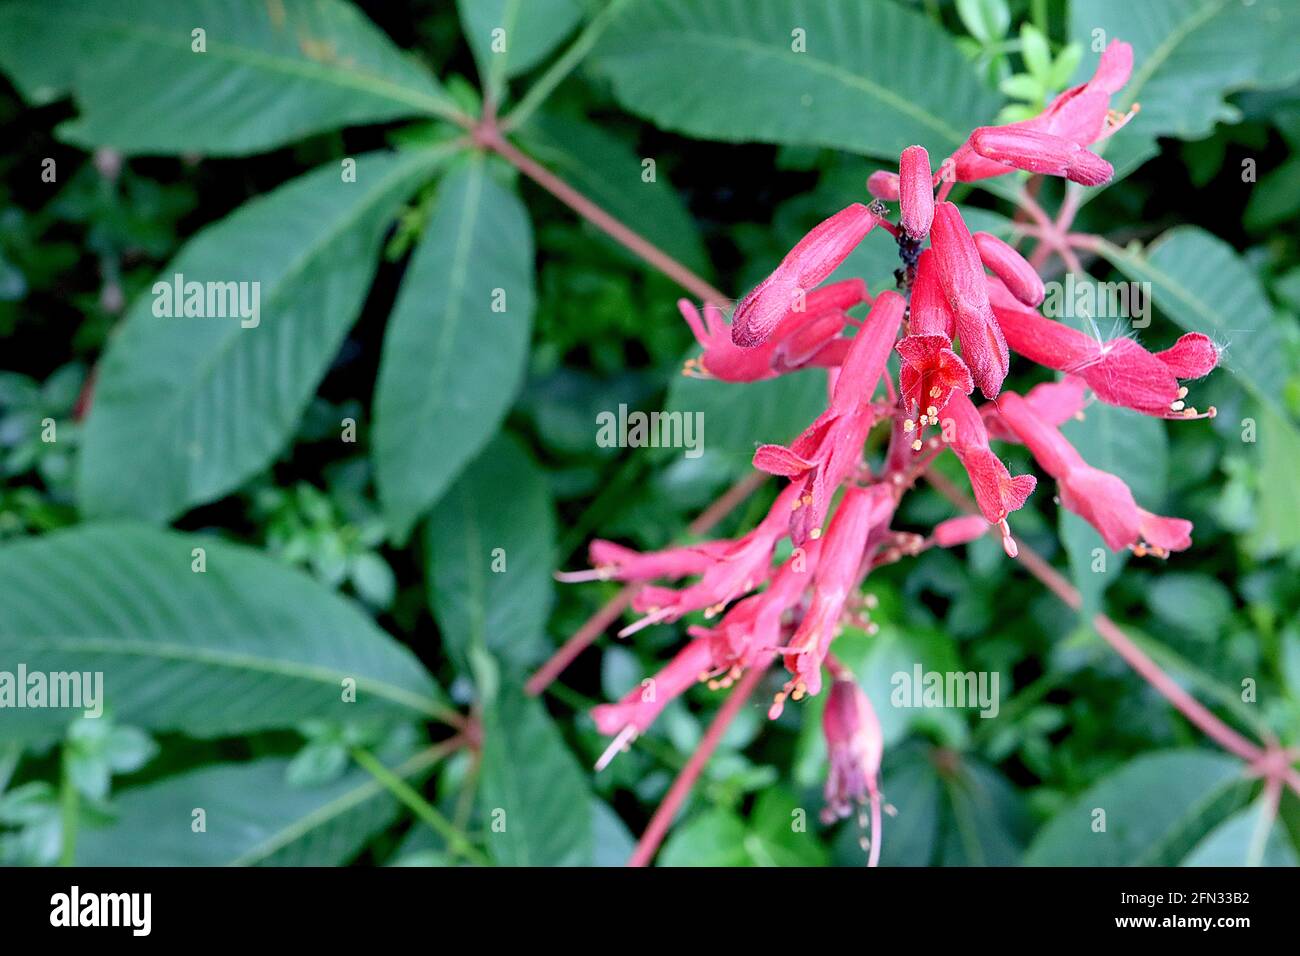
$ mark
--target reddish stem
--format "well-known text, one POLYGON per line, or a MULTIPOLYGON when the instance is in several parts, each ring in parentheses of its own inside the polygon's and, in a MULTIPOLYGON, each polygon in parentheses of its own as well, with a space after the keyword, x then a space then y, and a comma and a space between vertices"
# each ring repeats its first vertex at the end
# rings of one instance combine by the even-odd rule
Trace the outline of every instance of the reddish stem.
POLYGON ((476 141, 495 152, 558 199, 699 299, 726 309, 731 299, 679 262, 595 204, 510 143, 493 124, 479 126, 475 132, 476 141))
POLYGON ((640 584, 626 584, 618 593, 594 613, 530 678, 525 685, 525 692, 534 696, 541 694, 573 661, 583 651, 612 624, 616 621, 629 606, 640 584))
MULTIPOLYGON (((1250 763, 1263 755, 1263 750, 1223 722, 1180 686, 1125 635, 1116 623, 1105 614, 1099 612, 1091 620, 1098 633, 1137 673, 1163 695, 1192 723, 1227 750, 1250 763)), ((1018 559, 1036 578, 1074 610, 1081 610, 1083 602, 1080 593, 1044 559, 1030 548, 1020 544, 1018 559)), ((944 477, 928 471, 925 478, 942 494, 959 507, 970 513, 977 512, 973 502, 944 477)))
POLYGON ((750 668, 741 678, 733 691, 717 712, 700 743, 676 778, 655 812, 627 862, 628 867, 647 867, 656 853, 675 817, 731 723, 766 672, 770 663, 750 668))

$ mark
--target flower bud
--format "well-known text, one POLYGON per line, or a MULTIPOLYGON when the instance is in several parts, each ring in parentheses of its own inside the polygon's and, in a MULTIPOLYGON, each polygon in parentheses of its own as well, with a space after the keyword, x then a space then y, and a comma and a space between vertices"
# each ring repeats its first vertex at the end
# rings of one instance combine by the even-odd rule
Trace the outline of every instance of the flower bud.
POLYGON ((912 238, 919 239, 928 234, 934 215, 933 183, 928 153, 923 147, 914 145, 905 149, 900 156, 899 190, 902 225, 912 238))
POLYGON ((1016 299, 1029 306, 1036 308, 1045 298, 1045 287, 1036 270, 1014 249, 1004 241, 986 232, 975 232, 973 236, 981 261, 999 278, 1016 299))

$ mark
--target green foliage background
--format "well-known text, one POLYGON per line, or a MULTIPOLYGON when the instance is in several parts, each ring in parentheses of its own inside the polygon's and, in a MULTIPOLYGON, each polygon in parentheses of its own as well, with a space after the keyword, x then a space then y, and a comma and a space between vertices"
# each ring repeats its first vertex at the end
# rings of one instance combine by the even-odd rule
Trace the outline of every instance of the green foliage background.
MULTIPOLYGON (((1117 181, 1089 195, 1076 226, 1107 238, 1092 275, 1151 282, 1156 310, 1143 342, 1160 347, 1190 328, 1228 345, 1224 368, 1194 387, 1194 402, 1219 406, 1217 420, 1170 425, 1094 406, 1069 435, 1092 462, 1124 475, 1146 507, 1195 521, 1194 548, 1167 563, 1113 558, 1105 575, 1091 570, 1095 533, 1061 516, 1044 484, 1015 528, 1220 716, 1249 735, 1300 745, 1300 261, 1300 64, 1292 54, 1300 7, 1286 0, 956 0, 409 0, 357 3, 340 0, 10 0, 0 5, 0 111, 6 147, 0 174, 0 670, 103 670, 109 715, 94 721, 53 710, 0 710, 0 862, 13 863, 544 865, 619 864, 701 737, 718 697, 697 687, 602 774, 589 769, 604 745, 585 711, 634 687, 684 636, 684 624, 598 642, 539 700, 523 695, 522 680, 616 590, 611 583, 556 588, 552 571, 582 566, 593 534, 651 548, 680 539, 689 520, 746 471, 755 442, 788 440, 819 410, 820 372, 742 387, 679 377, 693 344, 673 305, 681 290, 461 136, 456 117, 478 115, 487 89, 523 150, 721 289, 743 293, 814 223, 862 195, 864 179, 914 141, 943 157, 976 125, 1028 116, 1095 64, 1098 33, 1133 43, 1137 70, 1115 105, 1143 110, 1107 148, 1117 181), (595 414, 619 406, 705 411, 705 455, 596 447, 595 414), (151 285, 178 272, 191 279, 260 281, 262 324, 155 317, 151 285), (446 747, 456 712, 476 715, 472 747, 446 747), (497 25, 507 25, 507 53, 492 50, 497 25)), ((1110 651, 1088 625, 984 541, 874 574, 879 635, 847 631, 837 645, 875 700, 886 733, 884 864, 1295 864, 1300 848, 1300 803, 1288 793, 1274 828, 1236 760, 1216 751, 1110 651), (1001 715, 891 708, 889 675, 918 661, 927 669, 999 672, 1001 715), (1093 807, 1107 809, 1108 833, 1090 831, 1093 807)), ((816 824, 826 760, 816 699, 768 724, 759 705, 741 711, 660 854, 662 865, 860 865, 857 830, 816 824)), ((843 268, 886 288, 896 261, 891 244, 873 235, 843 268)), ((1007 229, 1007 181, 961 194, 982 228, 1007 229)), ((900 523, 921 531, 954 512, 924 488, 909 498, 900 523)), ((750 526, 775 493, 769 486, 722 524, 723 534, 750 526)))

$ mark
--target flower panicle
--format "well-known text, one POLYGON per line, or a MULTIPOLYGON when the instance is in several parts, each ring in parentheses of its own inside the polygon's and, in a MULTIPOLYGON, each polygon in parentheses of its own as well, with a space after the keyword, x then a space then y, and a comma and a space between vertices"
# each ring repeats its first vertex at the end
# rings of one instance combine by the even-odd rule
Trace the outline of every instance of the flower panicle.
POLYGON ((787 703, 819 694, 830 676, 823 726, 829 757, 823 820, 870 815, 869 863, 879 861, 881 798, 878 781, 883 746, 879 722, 863 690, 831 653, 835 639, 846 625, 874 634, 873 599, 861 589, 873 570, 933 547, 956 548, 995 531, 1012 559, 1019 554, 1009 523, 1038 487, 1032 474, 1012 474, 992 443, 1020 444, 1056 486, 1061 505, 1089 522, 1112 549, 1164 558, 1191 545, 1192 524, 1144 510, 1121 478, 1090 465, 1060 431, 1097 401, 1165 418, 1209 417, 1188 405, 1185 382, 1204 377, 1220 363, 1220 350, 1209 337, 1192 332, 1153 352, 1127 336, 1106 340, 1041 315, 1046 287, 1034 267, 1004 238, 969 228, 958 206, 946 199, 952 184, 1025 170, 1093 186, 1107 181, 1114 171, 1091 147, 1119 129, 1138 109, 1121 113, 1110 106, 1133 72, 1132 48, 1118 39, 1106 48, 1091 79, 1058 95, 1040 115, 1020 123, 978 129, 935 171, 923 146, 907 146, 895 169, 877 171, 865 182, 871 203, 853 203, 816 225, 734 309, 728 322, 721 307, 681 300, 678 308, 703 351, 686 364, 687 374, 740 384, 821 367, 828 375, 827 407, 789 444, 761 443, 753 454, 752 466, 784 483, 763 519, 744 535, 642 552, 600 538, 590 544, 590 568, 556 575, 562 581, 618 580, 636 589, 630 605, 639 616, 619 636, 698 613, 704 620, 686 626, 690 639, 658 672, 619 700, 593 709, 597 729, 613 738, 597 765, 601 768, 651 725, 667 704, 699 683, 714 691, 730 688, 746 672, 781 662, 788 675, 772 699, 768 717, 779 719, 787 703), (968 479, 979 513, 940 520, 927 535, 892 527, 902 495, 937 456, 951 451, 968 479), (877 225, 894 238, 900 259, 897 289, 870 293, 861 278, 829 279, 877 225), (1014 355, 1061 374, 1019 394, 1004 387, 1014 355), (863 455, 874 427, 886 423, 892 429, 880 467, 863 455), (897 389, 887 364, 897 354, 897 389), (891 220, 885 203, 898 203, 897 223, 891 220), (850 314, 866 304, 865 318, 850 314))

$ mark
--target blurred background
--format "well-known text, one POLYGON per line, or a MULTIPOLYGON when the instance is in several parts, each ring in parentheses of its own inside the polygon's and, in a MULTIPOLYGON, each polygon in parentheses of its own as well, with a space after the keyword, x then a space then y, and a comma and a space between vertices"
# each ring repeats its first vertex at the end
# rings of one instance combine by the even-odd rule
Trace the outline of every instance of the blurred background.
MULTIPOLYGON (((669 705, 651 731, 598 775, 590 769, 605 745, 586 712, 651 675, 684 639, 686 622, 596 641, 535 701, 519 685, 619 589, 613 582, 555 586, 551 571, 586 567, 586 543, 595 535, 645 549, 683 540, 687 523, 748 471, 754 443, 789 440, 822 408, 822 372, 743 386, 683 378, 682 360, 699 352, 674 306, 682 291, 502 162, 458 159, 453 112, 478 115, 482 73, 510 110, 542 76, 559 82, 511 135, 519 147, 723 291, 742 295, 815 223, 864 195, 867 175, 892 165, 913 131, 865 99, 814 135, 782 116, 784 92, 755 88, 746 102, 712 76, 727 63, 646 25, 695 23, 709 37, 807 22, 812 53, 842 2, 764 0, 734 28, 716 0, 538 3, 526 47, 502 74, 480 70, 499 3, 435 2, 29 4, 0 2, 0 477, 0 667, 103 669, 109 713, 100 721, 0 710, 0 861, 7 863, 622 863, 723 698, 701 686, 669 705), (165 406, 203 343, 149 340, 153 287, 182 261, 196 278, 239 279, 217 264, 316 255, 327 239, 339 246, 308 261, 304 279, 264 277, 263 323, 289 312, 324 351, 292 399, 259 387, 257 356, 234 366, 210 405, 165 406), (453 329, 454 347, 398 380, 396 353, 425 354, 453 295, 438 270, 467 180, 496 198, 473 262, 514 256, 528 267, 504 285, 533 307, 510 341, 496 342, 481 317, 453 329), (285 17, 325 38, 274 50, 287 61, 377 72, 446 107, 441 117, 377 105, 220 59, 232 30, 276 31, 285 17), (393 182, 364 237, 315 236, 312 223, 351 221, 325 186, 291 209, 279 189, 315 169, 336 183, 341 159, 399 146, 410 169, 358 165, 393 182), (619 408, 705 412, 704 454, 597 446, 596 415, 619 408), (261 450, 214 472, 185 464, 170 423, 226 414, 211 433, 261 450), (444 418, 392 420, 425 443, 387 479, 381 410, 418 406, 426 367, 444 418), (180 59, 145 54, 123 23, 184 31, 193 23, 212 45, 197 80, 180 59), (303 690, 318 672, 392 690, 355 714, 303 690), (193 657, 124 660, 104 648, 176 636, 193 657), (215 541, 205 554, 232 620, 203 605, 191 548, 215 541), (595 40, 571 71, 550 69, 577 36, 595 40), (221 653, 261 654, 272 664, 250 676, 221 653), (510 564, 500 577, 480 567, 497 546, 510 564), (262 201, 264 216, 214 232, 262 201)), ((1095 279, 1156 276, 1153 320, 1140 339, 1153 349, 1196 327, 1228 346, 1224 367, 1193 387, 1197 406, 1218 406, 1215 420, 1168 424, 1100 408, 1066 432, 1092 462, 1124 476, 1145 508, 1194 521, 1193 547, 1168 562, 1113 556, 1104 574, 1092 570, 1093 533, 1064 519, 1044 482, 1014 527, 1186 687, 1247 736, 1300 745, 1300 232, 1300 87, 1290 3, 876 2, 870 46, 904 97, 969 127, 1030 116, 1095 65, 1094 29, 1135 43, 1142 110, 1108 152, 1120 175, 1084 205, 1074 228, 1106 237, 1133 261, 1085 260, 1095 279)), ((986 540, 885 568, 869 580, 879 633, 846 630, 835 646, 874 699, 886 733, 884 865, 1297 862, 1300 803, 1288 792, 1275 827, 1239 768, 1127 668, 1086 623, 986 540), (1001 674, 1001 713, 891 708, 890 675, 923 668, 1001 674), (1086 808, 1102 806, 1125 823, 1108 839, 1089 831, 1086 808)), ((658 862, 683 865, 861 865, 856 824, 817 824, 826 765, 817 699, 767 722, 763 703, 742 709, 666 841, 658 862)), ((843 269, 888 289, 897 260, 893 244, 874 234, 843 269)), ((924 532, 956 509, 924 484, 907 498, 896 527, 924 532)), ((960 187, 960 202, 994 227, 1014 213, 1005 193, 960 187)), ((770 481, 718 525, 719 536, 749 529, 777 492, 770 481)), ((1032 470, 1020 448, 1005 448, 1011 470, 1032 470)), ((1038 197, 1053 212, 1061 191, 1049 181, 1038 197)), ((1043 380, 1013 366, 1013 388, 1043 380)))

